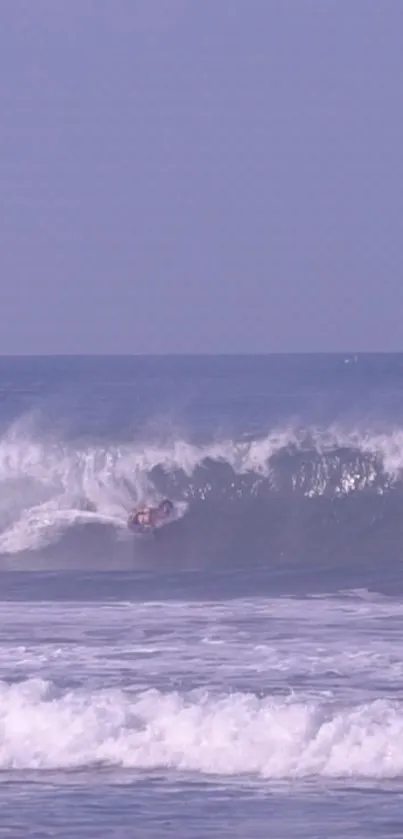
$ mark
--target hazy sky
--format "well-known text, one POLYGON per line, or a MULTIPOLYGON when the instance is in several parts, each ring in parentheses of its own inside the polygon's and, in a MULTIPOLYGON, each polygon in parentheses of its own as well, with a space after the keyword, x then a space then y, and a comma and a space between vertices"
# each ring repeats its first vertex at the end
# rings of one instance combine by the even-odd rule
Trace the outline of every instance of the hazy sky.
POLYGON ((0 265, 1 269, 0 353, 102 352, 245 352, 403 349, 403 0, 2 0, 0 36, 0 265))

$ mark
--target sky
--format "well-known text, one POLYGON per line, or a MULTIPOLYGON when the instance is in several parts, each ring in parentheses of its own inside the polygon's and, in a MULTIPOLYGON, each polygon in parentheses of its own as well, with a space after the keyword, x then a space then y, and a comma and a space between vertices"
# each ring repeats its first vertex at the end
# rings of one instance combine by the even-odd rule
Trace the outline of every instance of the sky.
POLYGON ((4 0, 0 36, 0 354, 101 353, 242 353, 403 350, 403 0, 38 0, 4 0))

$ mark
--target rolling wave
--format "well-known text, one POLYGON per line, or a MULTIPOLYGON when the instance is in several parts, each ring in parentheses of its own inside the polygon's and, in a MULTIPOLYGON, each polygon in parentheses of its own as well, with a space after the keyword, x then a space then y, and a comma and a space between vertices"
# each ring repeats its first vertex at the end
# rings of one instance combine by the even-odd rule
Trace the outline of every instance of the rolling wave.
POLYGON ((85 553, 91 541, 111 552, 112 546, 133 544, 126 527, 128 513, 138 502, 156 503, 164 495, 171 497, 181 510, 182 518, 164 529, 164 535, 152 549, 137 541, 134 553, 139 556, 146 550, 158 556, 164 551, 189 564, 220 561, 228 564, 248 561, 268 562, 273 555, 310 554, 321 546, 322 554, 331 546, 355 552, 359 543, 362 549, 382 553, 385 534, 398 546, 401 538, 400 512, 403 499, 403 430, 397 429, 386 432, 344 431, 335 427, 323 429, 278 428, 259 438, 223 439, 199 446, 180 438, 166 442, 146 441, 122 445, 80 445, 26 435, 13 428, 0 440, 0 553, 9 555, 36 551, 74 538, 74 550, 85 553))
POLYGON ((202 775, 253 776, 268 779, 319 777, 336 778, 401 778, 403 774, 403 709, 402 702, 386 698, 349 706, 310 697, 259 697, 252 693, 236 693, 218 696, 203 690, 182 694, 177 692, 163 693, 157 690, 135 691, 128 689, 79 690, 62 691, 50 682, 39 679, 29 679, 17 684, 0 683, 0 709, 3 730, 0 769, 46 770, 114 766, 144 771, 167 770, 198 773, 202 775))

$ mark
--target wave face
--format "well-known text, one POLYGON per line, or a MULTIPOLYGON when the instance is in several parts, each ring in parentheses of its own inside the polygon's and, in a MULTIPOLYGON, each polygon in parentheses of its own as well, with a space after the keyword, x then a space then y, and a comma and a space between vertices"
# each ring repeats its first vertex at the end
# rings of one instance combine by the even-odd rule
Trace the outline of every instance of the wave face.
POLYGON ((124 551, 132 550, 138 558, 150 553, 174 555, 179 563, 199 566, 218 561, 223 564, 265 563, 284 555, 290 560, 317 553, 318 561, 336 550, 374 554, 400 544, 403 532, 399 511, 403 500, 403 433, 397 430, 388 434, 345 433, 335 428, 322 431, 278 429, 256 439, 220 440, 200 446, 180 438, 164 445, 148 442, 82 445, 37 439, 14 432, 4 435, 0 445, 0 552, 11 555, 26 551, 34 552, 63 543, 88 548, 124 551), (139 502, 155 503, 165 494, 175 501, 181 518, 161 531, 158 544, 147 545, 129 535, 126 524, 129 511, 139 502))
POLYGON ((0 429, 0 554, 10 560, 23 556, 83 565, 94 560, 139 565, 164 562, 181 568, 226 567, 302 563, 399 558, 403 536, 401 511, 403 498, 403 429, 399 426, 401 358, 363 360, 356 357, 335 359, 202 361, 132 360, 98 361, 38 360, 7 362, 8 379, 0 429), (127 530, 127 517, 138 502, 155 503, 164 496, 174 499, 180 518, 162 529, 154 540, 138 540, 127 530))

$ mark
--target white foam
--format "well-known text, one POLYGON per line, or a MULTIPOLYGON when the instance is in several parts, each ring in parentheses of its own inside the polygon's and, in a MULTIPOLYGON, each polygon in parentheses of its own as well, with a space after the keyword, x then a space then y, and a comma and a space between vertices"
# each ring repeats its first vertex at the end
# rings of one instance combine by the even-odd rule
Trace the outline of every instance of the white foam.
POLYGON ((73 690, 59 694, 51 683, 33 679, 18 685, 0 684, 0 767, 24 769, 70 768, 104 764, 140 770, 163 769, 226 775, 252 774, 267 778, 294 778, 307 776, 389 778, 403 775, 403 704, 380 699, 353 707, 339 707, 320 697, 316 699, 266 697, 239 693, 219 697, 203 692, 163 694, 156 690, 136 693, 117 689, 95 691, 73 690))

